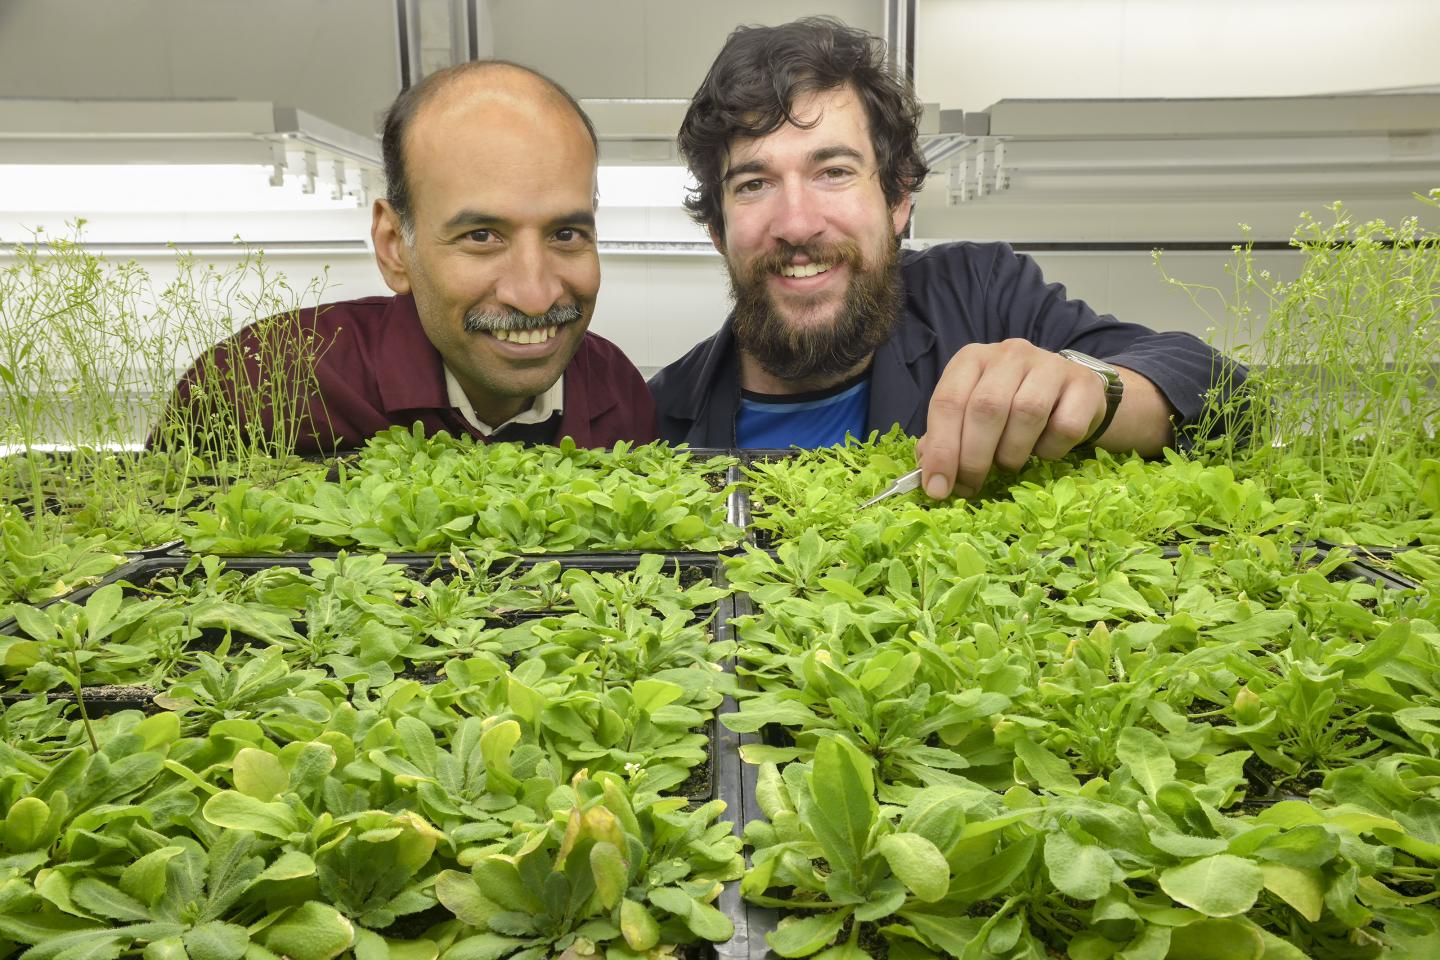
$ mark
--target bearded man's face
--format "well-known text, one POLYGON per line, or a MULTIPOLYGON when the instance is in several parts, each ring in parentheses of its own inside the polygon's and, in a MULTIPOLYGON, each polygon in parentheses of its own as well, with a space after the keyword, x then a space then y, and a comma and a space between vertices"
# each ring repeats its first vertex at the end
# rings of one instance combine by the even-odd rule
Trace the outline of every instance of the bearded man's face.
POLYGON ((897 268, 897 236, 910 214, 908 195, 891 208, 884 195, 865 112, 853 90, 845 86, 799 97, 790 110, 795 120, 762 137, 736 139, 729 149, 722 192, 724 235, 714 237, 726 259, 736 304, 735 333, 742 349, 772 375, 809 387, 824 386, 853 370, 889 336, 898 320, 901 297, 897 268))

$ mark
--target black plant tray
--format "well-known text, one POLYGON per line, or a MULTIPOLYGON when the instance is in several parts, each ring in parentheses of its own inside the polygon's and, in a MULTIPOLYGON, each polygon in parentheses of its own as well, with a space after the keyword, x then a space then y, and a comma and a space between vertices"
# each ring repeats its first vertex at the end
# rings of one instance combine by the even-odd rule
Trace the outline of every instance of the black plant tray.
MULTIPOLYGON (((99 687, 81 687, 87 714, 91 719, 127 710, 140 710, 147 713, 155 713, 161 710, 154 702, 155 691, 148 687, 140 686, 103 686, 99 687)), ((67 688, 56 688, 44 693, 12 692, 0 693, 0 707, 7 709, 14 705, 47 696, 52 701, 61 701, 73 704, 77 701, 73 691, 67 688)))
MULTIPOLYGON (((736 929, 735 949, 728 954, 722 953, 723 960, 763 960, 770 952, 764 935, 776 929, 780 916, 779 910, 749 903, 740 898, 738 884, 734 884, 734 892, 741 917, 734 920, 736 929)), ((757 799, 758 765, 743 763, 738 752, 742 746, 765 743, 764 733, 739 734, 729 731, 722 722, 719 726, 725 736, 732 738, 734 762, 738 768, 737 778, 741 792, 737 818, 737 832, 742 832, 746 822, 765 818, 757 799)), ((732 595, 733 616, 737 618, 754 614, 756 609, 748 593, 732 595)), ((729 702, 721 708, 725 713, 738 712, 738 706, 728 697, 729 702)), ((747 850, 745 863, 749 866, 749 854, 747 850)))

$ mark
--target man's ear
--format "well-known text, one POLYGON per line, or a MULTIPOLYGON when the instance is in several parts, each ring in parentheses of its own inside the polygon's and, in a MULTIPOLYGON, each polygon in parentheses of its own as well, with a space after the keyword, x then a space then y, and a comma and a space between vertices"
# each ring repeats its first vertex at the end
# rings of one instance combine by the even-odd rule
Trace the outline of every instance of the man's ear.
POLYGON ((397 294, 408 294, 411 290, 408 263, 409 248, 405 240, 399 215, 386 199, 378 199, 373 203, 371 234, 377 264, 387 286, 397 294))
POLYGON ((892 209, 892 232, 894 236, 898 237, 903 233, 912 213, 913 206, 912 195, 908 192, 903 194, 900 200, 892 209))
POLYGON ((718 252, 723 256, 725 253, 725 244, 723 236, 714 225, 708 225, 707 230, 712 243, 718 252))

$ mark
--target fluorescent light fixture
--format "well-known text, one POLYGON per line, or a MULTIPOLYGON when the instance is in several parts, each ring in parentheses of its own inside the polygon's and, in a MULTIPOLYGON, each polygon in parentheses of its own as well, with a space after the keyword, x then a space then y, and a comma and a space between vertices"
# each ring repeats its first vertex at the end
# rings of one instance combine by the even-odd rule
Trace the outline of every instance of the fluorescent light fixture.
POLYGON ((687 191, 696 185, 686 168, 678 166, 619 166, 601 165, 598 169, 599 204, 602 209, 616 207, 635 207, 650 208, 681 207, 687 191))
POLYGON ((72 212, 78 216, 119 212, 166 213, 253 212, 355 209, 361 201, 354 193, 336 199, 331 189, 306 191, 303 177, 286 172, 278 186, 272 186, 273 166, 247 164, 0 164, 0 213, 72 212))

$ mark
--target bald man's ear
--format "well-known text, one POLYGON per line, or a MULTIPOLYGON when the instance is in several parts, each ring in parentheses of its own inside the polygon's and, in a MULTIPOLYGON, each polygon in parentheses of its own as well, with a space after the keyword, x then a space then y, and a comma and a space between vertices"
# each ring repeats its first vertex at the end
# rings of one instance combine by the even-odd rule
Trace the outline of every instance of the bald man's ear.
POLYGON ((405 240, 399 215, 387 200, 378 199, 373 203, 371 235, 378 267, 387 286, 397 294, 408 294, 411 290, 408 264, 409 246, 405 240))

